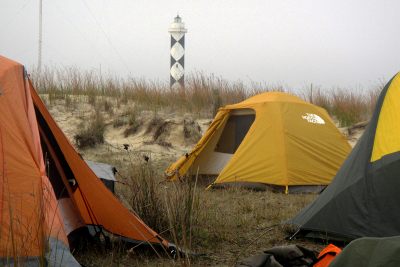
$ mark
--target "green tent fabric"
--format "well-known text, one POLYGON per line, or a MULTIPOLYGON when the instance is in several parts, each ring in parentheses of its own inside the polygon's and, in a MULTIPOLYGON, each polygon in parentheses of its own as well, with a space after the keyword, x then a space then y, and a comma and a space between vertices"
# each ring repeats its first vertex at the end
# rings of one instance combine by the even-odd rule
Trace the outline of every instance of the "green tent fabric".
POLYGON ((395 267, 400 266, 400 236, 384 238, 372 238, 368 237, 359 239, 352 241, 340 254, 339 253, 329 265, 329 267, 372 267, 383 266, 388 267, 392 266, 395 267))
POLYGON ((324 239, 348 241, 363 237, 388 237, 400 235, 400 143, 400 76, 398 72, 388 83, 381 92, 369 124, 360 139, 339 170, 330 184, 319 197, 296 215, 284 223, 296 225, 300 230, 297 235, 299 236, 318 237, 324 239))
POLYGON ((237 262, 236 267, 289 267, 293 266, 300 267, 305 267, 312 266, 315 261, 316 261, 318 256, 318 252, 308 249, 298 245, 288 245, 284 246, 274 247, 267 250, 262 254, 257 255, 249 257, 237 262))

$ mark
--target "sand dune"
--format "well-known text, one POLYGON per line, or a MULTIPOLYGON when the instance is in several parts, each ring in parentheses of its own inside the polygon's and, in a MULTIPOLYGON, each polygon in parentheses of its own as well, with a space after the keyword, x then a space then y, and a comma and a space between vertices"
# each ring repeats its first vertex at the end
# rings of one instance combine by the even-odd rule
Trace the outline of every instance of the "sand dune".
MULTIPOLYGON (((170 164, 190 151, 205 132, 212 121, 212 118, 197 118, 200 117, 192 114, 181 114, 177 112, 153 111, 141 111, 137 109, 133 103, 122 104, 117 102, 116 100, 100 98, 95 105, 88 104, 84 97, 75 97, 70 105, 66 105, 65 100, 53 100, 51 104, 46 95, 41 96, 45 101, 52 115, 70 140, 74 143, 74 137, 80 127, 84 125, 97 110, 100 110, 106 124, 105 133, 105 144, 99 146, 93 149, 85 149, 82 153, 85 159, 92 160, 101 160, 107 151, 124 151, 124 143, 129 145, 128 150, 139 154, 150 155, 153 161, 157 162, 163 160, 166 164, 170 164), (127 124, 116 127, 115 122, 116 119, 124 120, 124 116, 129 116, 131 112, 136 112, 136 120, 141 124, 135 133, 125 137, 124 131, 130 126, 127 124), (106 99, 112 107, 107 113, 103 104, 106 99)), ((347 136, 347 140, 353 148, 361 136, 368 122, 363 122, 351 127, 338 128, 342 133, 347 136)))

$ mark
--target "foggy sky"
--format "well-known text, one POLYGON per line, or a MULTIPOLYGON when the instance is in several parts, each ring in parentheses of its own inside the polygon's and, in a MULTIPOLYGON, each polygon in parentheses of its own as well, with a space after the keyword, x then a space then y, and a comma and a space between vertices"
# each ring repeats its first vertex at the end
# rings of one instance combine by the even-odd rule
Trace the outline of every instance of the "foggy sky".
MULTIPOLYGON (((256 82, 287 85, 295 90, 311 84, 325 88, 339 87, 367 89, 381 80, 388 80, 400 70, 400 1, 306 1, 270 1, 216 0, 190 1, 176 0, 166 1, 152 0, 142 1, 114 0, 110 1, 90 0, 43 0, 42 66, 53 67, 75 66, 79 69, 109 71, 121 77, 141 77, 169 82, 170 38, 168 30, 178 12, 188 31, 185 37, 185 72, 201 71, 207 75, 211 73, 231 81, 256 82)), ((0 1, 0 55, 10 58, 26 66, 28 71, 38 64, 39 0, 0 1)))

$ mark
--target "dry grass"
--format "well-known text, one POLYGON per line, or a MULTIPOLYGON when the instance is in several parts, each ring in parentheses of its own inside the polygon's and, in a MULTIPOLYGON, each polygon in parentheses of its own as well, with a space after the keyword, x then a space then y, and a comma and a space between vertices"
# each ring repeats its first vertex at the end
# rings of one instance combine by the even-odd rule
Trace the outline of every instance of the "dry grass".
MULTIPOLYGON (((135 213, 157 232, 167 231, 162 235, 169 241, 175 243, 192 253, 205 253, 206 256, 192 258, 188 261, 184 258, 170 260, 163 252, 161 260, 151 249, 145 247, 131 251, 129 247, 115 239, 109 246, 100 246, 92 248, 86 253, 77 255, 78 260, 86 266, 229 266, 239 253, 265 230, 292 217, 318 196, 307 194, 285 195, 270 191, 256 192, 237 188, 206 190, 204 186, 193 182, 160 184, 163 178, 163 172, 172 162, 167 159, 161 162, 145 162, 144 155, 125 151, 117 152, 109 152, 94 159, 116 166, 127 185, 117 184, 117 196, 126 207, 135 213)), ((318 106, 325 108, 331 116, 337 119, 341 126, 349 126, 369 119, 381 90, 386 82, 381 81, 366 91, 348 88, 321 88, 316 86, 305 88, 299 93, 292 92, 288 86, 251 82, 249 86, 240 81, 230 82, 212 75, 207 76, 200 72, 188 75, 185 89, 171 90, 167 83, 137 79, 122 80, 109 74, 102 76, 93 71, 86 72, 71 68, 54 70, 45 69, 40 77, 32 76, 38 91, 49 95, 47 102, 50 105, 59 99, 64 99, 66 107, 71 108, 78 104, 76 99, 81 99, 114 117, 113 124, 117 127, 128 124, 133 129, 127 128, 126 136, 136 133, 138 127, 145 123, 137 118, 141 110, 150 110, 155 113, 144 132, 153 135, 153 141, 157 140, 165 129, 172 126, 157 115, 162 110, 183 114, 190 113, 200 117, 212 118, 218 107, 240 102, 254 95, 269 91, 280 91, 292 93, 318 106), (115 112, 120 106, 134 103, 134 108, 125 114, 115 112), (103 97, 113 98, 111 102, 103 97)), ((241 258, 261 253, 265 249, 291 243, 284 239, 295 231, 294 226, 278 226, 269 231, 245 250, 241 258)), ((199 139, 195 124, 190 121, 185 122, 184 129, 185 139, 199 139)), ((291 242, 316 250, 322 250, 327 244, 316 243, 311 240, 296 240, 291 242)))
POLYGON ((85 121, 81 127, 78 127, 78 133, 74 136, 75 142, 78 148, 82 149, 88 147, 94 147, 98 144, 104 143, 104 132, 105 124, 103 116, 99 112, 95 112, 93 116, 89 121, 85 121))
MULTIPOLYGON (((67 67, 59 69, 53 69, 45 68, 39 77, 32 73, 33 82, 39 93, 48 94, 50 103, 58 99, 66 99, 66 105, 71 105, 70 95, 84 95, 88 103, 98 105, 96 99, 100 96, 108 96, 117 100, 117 105, 121 103, 126 104, 130 102, 135 103, 138 109, 153 110, 155 114, 160 110, 176 111, 182 114, 187 113, 193 113, 199 116, 213 118, 219 107, 240 102, 250 97, 264 92, 279 91, 291 93, 309 102, 326 109, 331 116, 339 120, 341 126, 349 126, 359 121, 368 119, 375 105, 378 96, 386 81, 379 81, 366 90, 359 88, 322 88, 318 86, 310 86, 310 88, 303 88, 302 92, 294 92, 289 86, 278 84, 257 83, 252 81, 248 85, 239 80, 232 82, 213 75, 206 76, 203 72, 188 73, 185 88, 176 90, 170 89, 168 83, 155 80, 150 80, 130 78, 126 80, 120 78, 110 73, 101 74, 94 70, 88 71, 83 71, 76 68, 67 67)), ((103 104, 105 111, 112 112, 113 106, 106 100, 103 104)))
MULTIPOLYGON (((311 194, 302 194, 286 195, 269 191, 257 192, 239 188, 205 190, 205 186, 192 180, 186 180, 182 183, 160 183, 163 178, 162 173, 171 162, 158 165, 153 165, 152 161, 146 162, 142 154, 124 151, 104 155, 99 160, 115 165, 121 174, 120 180, 129 185, 117 184, 117 196, 129 209, 133 211, 147 224, 158 232, 164 232, 162 236, 171 242, 179 245, 190 253, 204 253, 206 256, 189 257, 189 261, 185 265, 184 256, 179 264, 177 257, 173 260, 169 259, 167 255, 160 251, 161 259, 150 249, 145 247, 136 249, 132 252, 126 244, 120 244, 116 239, 110 247, 101 246, 91 250, 83 255, 78 255, 78 259, 87 266, 214 266, 228 266, 242 250, 265 230, 290 218, 318 196, 311 194), (123 154, 127 160, 123 161, 119 160, 123 154)), ((264 249, 291 243, 300 244, 311 249, 322 250, 327 244, 320 244, 307 240, 286 241, 285 237, 291 235, 296 229, 292 226, 277 226, 251 245, 240 258, 261 253, 264 249)))

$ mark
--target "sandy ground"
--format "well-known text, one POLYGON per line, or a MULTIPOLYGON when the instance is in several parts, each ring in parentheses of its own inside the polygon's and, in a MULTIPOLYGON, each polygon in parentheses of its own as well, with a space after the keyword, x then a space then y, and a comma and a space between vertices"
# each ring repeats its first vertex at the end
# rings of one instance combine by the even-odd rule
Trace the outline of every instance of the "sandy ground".
MULTIPOLYGON (((98 146, 93 149, 84 149, 81 153, 85 159, 90 160, 98 161, 102 159, 102 154, 106 154, 111 151, 124 151, 124 144, 129 144, 128 150, 145 156, 149 156, 155 162, 163 160, 171 164, 191 150, 200 138, 205 132, 212 121, 211 117, 206 119, 197 117, 191 114, 181 114, 176 112, 152 111, 138 111, 133 103, 122 104, 112 99, 98 98, 96 105, 88 104, 86 97, 75 97, 68 106, 65 100, 54 100, 50 103, 47 95, 41 95, 51 113, 57 122, 71 141, 75 144, 74 136, 80 128, 85 126, 88 121, 92 117, 96 110, 100 110, 106 124, 105 131, 105 144, 98 146), (126 121, 126 117, 129 117, 132 112, 136 112, 136 120, 142 125, 138 127, 137 132, 127 137, 124 136, 124 132, 129 126, 127 123, 121 126, 115 127, 115 121, 118 119, 126 121), (107 112, 104 103, 106 100, 109 107, 107 112), (157 118, 157 122, 154 122, 155 118, 157 118)), ((339 128, 342 134, 347 136, 347 140, 353 148, 361 136, 368 122, 362 122, 352 127, 339 128)))
POLYGON ((199 118, 190 114, 181 114, 176 112, 152 111, 136 111, 134 104, 119 104, 112 100, 108 100, 112 108, 112 112, 106 112, 103 104, 105 99, 98 99, 98 103, 94 106, 85 102, 85 99, 80 98, 74 101, 75 105, 65 106, 65 100, 53 100, 51 104, 46 95, 42 95, 49 110, 52 115, 69 139, 76 145, 74 137, 81 127, 85 127, 85 125, 95 113, 96 109, 100 110, 106 124, 105 129, 105 143, 93 149, 78 149, 85 160, 102 161, 104 155, 110 152, 124 152, 124 144, 127 144, 130 152, 134 152, 144 156, 149 156, 154 162, 163 161, 169 161, 171 165, 178 159, 187 153, 191 151, 211 123, 212 119, 199 118), (116 127, 115 121, 118 120, 126 121, 132 112, 136 112, 136 119, 140 125, 136 133, 132 134, 127 137, 124 136, 124 131, 129 127, 128 123, 116 127))
MULTIPOLYGON (((97 104, 91 105, 83 98, 74 99, 68 106, 64 100, 53 100, 51 104, 46 96, 42 96, 53 116, 70 140, 75 143, 74 136, 91 118, 97 109, 102 115, 106 124, 105 131, 105 143, 90 149, 78 149, 84 159, 112 164, 118 168, 129 165, 133 158, 127 158, 132 154, 139 155, 132 160, 144 160, 144 156, 149 156, 154 164, 158 177, 162 180, 162 175, 166 168, 188 152, 190 152, 200 138, 205 132, 212 121, 211 118, 200 118, 190 114, 182 114, 178 112, 148 111, 138 110, 133 103, 121 104, 111 99, 98 99, 97 104), (141 125, 135 133, 125 138, 124 131, 130 127, 128 123, 116 127, 115 120, 127 121, 134 111, 136 115, 136 121, 141 125), (125 153, 124 144, 129 144, 129 151, 136 153, 125 153), (105 100, 111 108, 106 109, 104 104, 105 100)), ((232 256, 231 253, 237 253, 238 248, 237 244, 231 244, 219 252, 209 250, 207 258, 199 260, 199 266, 226 266, 232 256)), ((352 147, 356 144, 368 123, 363 122, 351 127, 339 128, 342 134, 347 136, 348 141, 352 147)), ((298 198, 294 195, 274 195, 272 199, 279 199, 283 203, 291 201, 288 197, 295 199, 296 203, 304 201, 304 197, 298 198)), ((265 238, 261 246, 271 246, 285 242, 283 238, 279 238, 271 233, 276 243, 267 243, 269 239, 265 238)), ((316 245, 310 242, 302 245, 306 247, 317 247, 316 250, 321 250, 322 245, 316 245)), ((256 255, 259 248, 255 247, 245 255, 256 255)), ((155 266, 160 264, 149 264, 148 266, 155 266)), ((213 199, 219 197, 213 194, 213 199)), ((283 214, 278 208, 278 214, 283 214)), ((85 256, 89 261, 91 256, 85 256)), ((240 232, 237 225, 235 230, 240 232)), ((244 201, 241 197, 240 203, 244 201)), ((125 257, 135 257, 129 255, 125 257)))
POLYGON ((361 137, 365 129, 369 122, 370 121, 365 121, 361 122, 349 127, 339 128, 339 129, 343 135, 346 135, 347 137, 346 139, 353 148, 361 137))

